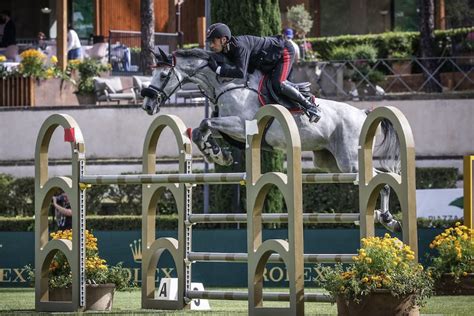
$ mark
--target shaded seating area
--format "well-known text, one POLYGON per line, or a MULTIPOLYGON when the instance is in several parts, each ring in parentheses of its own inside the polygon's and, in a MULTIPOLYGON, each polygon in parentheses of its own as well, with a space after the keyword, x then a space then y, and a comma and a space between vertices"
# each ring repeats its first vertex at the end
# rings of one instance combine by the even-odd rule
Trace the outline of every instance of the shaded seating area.
POLYGON ((124 89, 122 85, 121 78, 117 77, 106 78, 94 77, 94 86, 96 98, 96 101, 99 105, 103 102, 109 103, 111 102, 115 102, 119 105, 121 101, 126 101, 126 103, 130 103, 137 104, 137 97, 135 92, 133 88, 124 89))
POLYGON ((150 85, 152 78, 151 76, 132 76, 133 88, 134 91, 138 99, 143 99, 141 96, 141 91, 143 88, 147 88, 150 85))
POLYGON ((204 102, 205 98, 201 93, 197 85, 193 83, 186 83, 182 85, 182 87, 176 93, 175 103, 176 105, 181 98, 185 104, 189 102, 190 103, 199 103, 204 102))

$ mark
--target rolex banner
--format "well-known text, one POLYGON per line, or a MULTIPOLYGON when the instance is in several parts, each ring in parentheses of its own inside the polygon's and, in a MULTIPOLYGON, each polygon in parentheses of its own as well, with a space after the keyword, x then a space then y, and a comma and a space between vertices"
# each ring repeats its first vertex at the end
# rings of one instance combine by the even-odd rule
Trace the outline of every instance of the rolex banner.
MULTIPOLYGON (((29 286, 24 268, 25 265, 34 265, 34 232, 0 232, 0 287, 25 287, 29 286)), ((141 284, 141 231, 93 231, 97 238, 100 255, 112 266, 122 261, 129 270, 129 277, 139 285, 141 284)), ((304 233, 305 253, 336 254, 355 254, 359 246, 359 229, 307 229, 304 233)), ((247 287, 247 263, 229 263, 197 262, 192 265, 192 281, 203 283, 205 287, 247 287)), ((201 230, 195 229, 193 233, 192 251, 203 252, 246 253, 247 233, 245 229, 201 230)), ((283 264, 267 264, 264 276, 265 286, 287 286, 286 270, 283 264)), ((175 267, 170 255, 165 251, 157 266, 156 283, 158 288, 161 278, 176 278, 175 267)), ((420 260, 425 260, 425 253, 430 251, 429 244, 436 234, 442 233, 442 229, 419 229, 418 233, 419 241, 420 260)), ((305 264, 304 276, 306 286, 313 286, 319 277, 319 272, 314 264, 305 264)), ((275 238, 287 239, 287 230, 265 230, 263 239, 275 238)), ((161 231, 157 237, 171 237, 176 238, 176 233, 172 231, 161 231)), ((383 236, 386 230, 378 230, 376 235, 383 236)))

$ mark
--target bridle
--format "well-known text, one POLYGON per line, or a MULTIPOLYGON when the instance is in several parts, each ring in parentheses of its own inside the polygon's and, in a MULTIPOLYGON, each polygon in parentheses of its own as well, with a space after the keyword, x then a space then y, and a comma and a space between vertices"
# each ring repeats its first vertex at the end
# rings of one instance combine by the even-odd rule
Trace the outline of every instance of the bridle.
POLYGON ((156 87, 156 86, 150 84, 147 88, 143 88, 141 92, 141 96, 143 97, 147 97, 151 99, 155 99, 159 96, 161 97, 160 104, 160 105, 166 102, 177 89, 182 87, 182 82, 176 72, 174 66, 171 66, 169 71, 160 87, 156 87), (172 93, 167 94, 164 90, 166 86, 170 80, 173 74, 174 74, 177 80, 178 80, 178 85, 170 92, 172 93))
MULTIPOLYGON (((171 68, 165 78, 160 87, 157 87, 153 85, 149 85, 147 88, 143 88, 141 92, 141 97, 147 97, 151 99, 155 99, 159 96, 161 97, 160 106, 166 102, 175 92, 177 90, 182 87, 183 83, 188 80, 181 80, 178 75, 175 69, 175 65, 170 65, 172 64, 164 63, 171 68), (177 78, 178 84, 168 95, 164 90, 173 75, 177 78)), ((188 75, 188 79, 196 75, 198 71, 208 66, 205 64, 196 69, 191 75, 188 75)))

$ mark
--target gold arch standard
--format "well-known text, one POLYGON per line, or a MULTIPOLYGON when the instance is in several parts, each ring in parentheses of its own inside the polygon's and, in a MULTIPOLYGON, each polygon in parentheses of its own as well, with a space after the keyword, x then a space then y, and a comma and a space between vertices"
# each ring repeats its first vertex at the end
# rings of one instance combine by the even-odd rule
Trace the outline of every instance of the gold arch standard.
POLYGON ((304 281, 303 272, 304 268, 303 247, 302 190, 301 161, 301 142, 296 124, 292 116, 286 109, 279 105, 267 105, 258 111, 255 118, 258 129, 257 133, 253 135, 247 135, 249 145, 246 151, 247 189, 247 213, 248 273, 248 301, 249 315, 256 315, 272 313, 274 315, 304 315, 304 281), (272 253, 277 253, 286 265, 289 279, 289 308, 273 308, 263 307, 263 276, 265 265, 268 261, 272 253), (269 190, 274 185, 281 191, 285 199, 288 211, 288 240, 274 239, 262 241, 262 209, 265 198, 269 190), (287 155, 287 174, 272 172, 261 175, 261 161, 260 156, 262 139, 264 135, 265 128, 270 121, 281 126, 285 136, 287 145, 286 151, 287 155))
MULTIPOLYGON (((184 183, 174 183, 172 174, 166 184, 142 184, 142 243, 143 247, 142 270, 142 308, 167 309, 182 309, 187 306, 185 299, 186 289, 190 289, 191 281, 190 269, 186 269, 185 261, 187 241, 191 242, 190 233, 185 226, 185 216, 191 212, 191 187, 184 183), (178 291, 177 300, 155 300, 155 282, 156 266, 164 249, 170 253, 175 263, 178 279, 178 291), (178 212, 178 239, 170 238, 162 238, 156 239, 156 206, 158 198, 165 189, 170 190, 174 197, 178 212)), ((175 136, 179 152, 179 174, 190 174, 192 170, 192 156, 190 139, 186 136, 187 129, 181 119, 172 115, 162 115, 155 119, 148 130, 143 147, 143 174, 156 174, 156 151, 158 141, 165 127, 169 127, 175 136)))
POLYGON ((44 121, 37 138, 35 154, 35 278, 35 311, 79 311, 85 309, 85 271, 84 267, 85 257, 85 240, 84 236, 85 222, 85 214, 84 209, 80 207, 80 200, 84 198, 84 191, 80 190, 79 179, 84 170, 85 148, 82 133, 77 123, 71 116, 63 114, 54 114, 44 121), (54 190, 60 188, 68 194, 73 214, 72 222, 73 234, 72 241, 66 240, 49 240, 48 219, 48 212, 54 190), (48 279, 49 267, 54 255, 59 251, 64 253, 71 267, 72 275, 72 302, 49 301, 48 279), (53 133, 59 126, 70 134, 71 156, 72 164, 71 177, 57 177, 49 178, 48 169, 48 153, 50 143, 53 133))
POLYGON ((413 135, 409 124, 406 118, 400 110, 390 106, 376 108, 369 114, 362 128, 359 143, 360 143, 359 154, 359 173, 360 227, 360 238, 374 236, 374 215, 375 205, 380 191, 386 183, 395 191, 400 202, 403 217, 402 222, 403 242, 409 245, 415 253, 416 259, 418 258, 416 202, 415 159, 415 151, 413 135), (401 174, 389 173, 381 173, 374 175, 373 168, 373 147, 376 130, 383 118, 389 120, 394 126, 400 145, 401 174))

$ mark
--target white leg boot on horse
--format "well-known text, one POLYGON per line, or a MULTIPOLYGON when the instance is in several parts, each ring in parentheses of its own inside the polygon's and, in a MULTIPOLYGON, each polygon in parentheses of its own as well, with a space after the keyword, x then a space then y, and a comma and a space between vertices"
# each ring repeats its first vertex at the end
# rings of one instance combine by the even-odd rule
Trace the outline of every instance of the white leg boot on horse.
POLYGON ((214 138, 210 129, 206 127, 202 128, 200 128, 193 130, 192 136, 194 143, 198 146, 199 150, 203 153, 206 159, 210 163, 214 163, 225 166, 230 166, 233 162, 233 158, 230 151, 223 149, 219 146, 214 138))
POLYGON ((380 193, 381 201, 381 210, 375 210, 374 215, 375 221, 380 223, 391 232, 399 232, 402 230, 401 223, 393 218, 393 216, 389 210, 389 206, 390 186, 386 184, 380 193))

